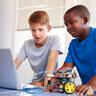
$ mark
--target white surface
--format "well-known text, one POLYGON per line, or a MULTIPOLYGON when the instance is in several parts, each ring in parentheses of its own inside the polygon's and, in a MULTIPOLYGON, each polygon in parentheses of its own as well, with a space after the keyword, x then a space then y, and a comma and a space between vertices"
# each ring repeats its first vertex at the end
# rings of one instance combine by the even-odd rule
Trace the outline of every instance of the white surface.
POLYGON ((0 48, 13 48, 14 35, 15 29, 15 24, 16 10, 16 0, 0 0, 0 48))
POLYGON ((70 95, 63 93, 64 94, 58 93, 50 93, 46 92, 37 94, 29 94, 27 93, 14 90, 2 89, 0 89, 0 96, 78 96, 78 95, 74 93, 75 94, 70 94, 70 95))

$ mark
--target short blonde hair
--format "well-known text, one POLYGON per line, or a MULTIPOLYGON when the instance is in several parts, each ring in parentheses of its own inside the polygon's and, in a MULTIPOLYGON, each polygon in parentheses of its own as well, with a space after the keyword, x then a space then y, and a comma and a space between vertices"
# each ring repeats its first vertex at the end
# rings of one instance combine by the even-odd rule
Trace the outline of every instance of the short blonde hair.
POLYGON ((42 11, 37 11, 33 12, 30 16, 28 21, 30 23, 28 24, 34 23, 38 23, 46 25, 49 25, 49 17, 47 13, 48 12, 42 11))

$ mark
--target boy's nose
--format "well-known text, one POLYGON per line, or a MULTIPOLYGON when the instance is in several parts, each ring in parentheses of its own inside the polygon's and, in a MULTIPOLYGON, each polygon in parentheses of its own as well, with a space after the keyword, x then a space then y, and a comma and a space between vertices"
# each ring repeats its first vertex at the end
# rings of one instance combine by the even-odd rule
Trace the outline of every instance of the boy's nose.
POLYGON ((67 26, 68 29, 71 29, 72 27, 71 23, 70 25, 69 23, 67 26))
POLYGON ((73 25, 69 24, 67 26, 67 31, 71 31, 72 30, 72 26, 73 25))
POLYGON ((35 33, 36 36, 39 36, 40 34, 39 30, 38 32, 37 30, 35 33))

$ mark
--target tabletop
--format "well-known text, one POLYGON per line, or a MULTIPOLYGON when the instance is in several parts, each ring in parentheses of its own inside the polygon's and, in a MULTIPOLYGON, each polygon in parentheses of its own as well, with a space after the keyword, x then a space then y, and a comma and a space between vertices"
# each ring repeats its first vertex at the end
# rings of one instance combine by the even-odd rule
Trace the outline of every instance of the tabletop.
POLYGON ((73 94, 59 93, 54 93, 44 92, 38 93, 38 92, 34 94, 31 94, 26 92, 15 90, 4 89, 0 89, 0 96, 79 96, 75 93, 73 94))

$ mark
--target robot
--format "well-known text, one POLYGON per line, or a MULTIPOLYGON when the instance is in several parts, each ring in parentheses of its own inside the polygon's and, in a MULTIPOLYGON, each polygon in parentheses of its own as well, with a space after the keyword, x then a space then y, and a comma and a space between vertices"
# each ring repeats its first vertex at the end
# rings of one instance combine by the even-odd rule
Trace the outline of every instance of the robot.
POLYGON ((54 75, 47 75, 52 78, 51 79, 51 80, 48 81, 47 89, 51 92, 57 92, 62 93, 66 92, 68 94, 73 94, 76 90, 76 86, 74 82, 74 81, 76 77, 76 73, 74 71, 73 74, 71 69, 66 69, 68 70, 57 70, 54 75))

